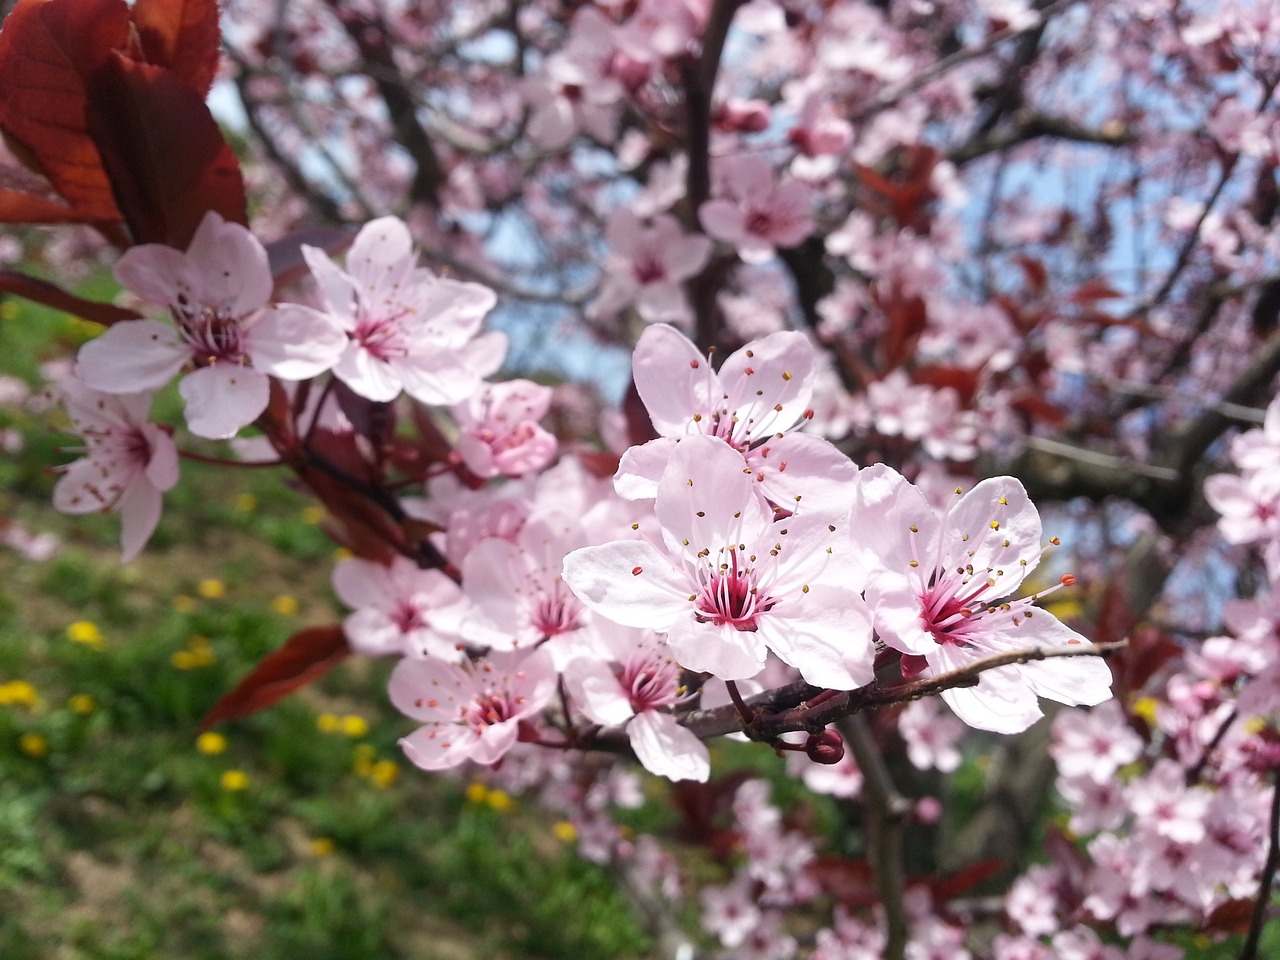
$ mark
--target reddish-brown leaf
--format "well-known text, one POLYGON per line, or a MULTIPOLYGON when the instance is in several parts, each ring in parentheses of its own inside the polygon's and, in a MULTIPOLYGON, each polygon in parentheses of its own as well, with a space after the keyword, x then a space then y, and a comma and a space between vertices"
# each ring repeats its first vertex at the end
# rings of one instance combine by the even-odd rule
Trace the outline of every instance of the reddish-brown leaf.
POLYGON ((225 220, 247 224, 246 199, 239 164, 201 97, 166 69, 113 54, 92 76, 88 94, 89 127, 111 181, 118 206, 132 230, 134 243, 161 243, 185 250, 206 211, 217 211, 225 220))
MULTIPOLYGON (((0 30, 0 128, 27 162, 44 175, 75 212, 74 219, 85 221, 117 221, 121 218, 97 149, 88 132, 86 117, 86 76, 100 67, 116 48, 126 45, 129 27, 129 10, 123 0, 20 0, 0 30)), ((26 209, 25 203, 11 197, 14 214, 26 209)), ((6 214, 6 222, 19 222, 6 214)))
POLYGON ((1120 292, 1114 289, 1108 282, 1101 278, 1094 278, 1083 283, 1074 290, 1068 297, 1071 302, 1079 304, 1090 304, 1105 299, 1113 299, 1123 296, 1120 292))
POLYGON ((0 293, 12 294, 80 317, 87 320, 109 326, 117 321, 138 318, 138 313, 110 304, 87 300, 71 294, 52 283, 26 275, 17 271, 0 270, 0 293))
POLYGON ((870 866, 866 861, 849 859, 835 856, 820 856, 808 862, 805 867, 805 872, 840 903, 850 909, 863 909, 879 902, 879 895, 870 866))
POLYGON ((132 13, 146 61, 166 68, 203 99, 207 96, 218 68, 220 33, 216 0, 136 0, 132 13))
POLYGON ((912 378, 914 382, 928 385, 936 389, 949 387, 955 390, 961 403, 967 405, 976 391, 980 376, 979 371, 962 367, 938 364, 936 365, 923 365, 915 369, 912 378))
POLYGON ((1255 902, 1251 899, 1235 899, 1222 904, 1213 910, 1201 927, 1202 931, 1209 933, 1242 934, 1249 929, 1255 908, 1255 902))
POLYGON ((325 674, 350 653, 340 624, 305 629, 295 634, 279 649, 265 657, 233 690, 219 699, 200 721, 199 728, 203 730, 221 722, 246 716, 270 706, 289 694, 325 674))

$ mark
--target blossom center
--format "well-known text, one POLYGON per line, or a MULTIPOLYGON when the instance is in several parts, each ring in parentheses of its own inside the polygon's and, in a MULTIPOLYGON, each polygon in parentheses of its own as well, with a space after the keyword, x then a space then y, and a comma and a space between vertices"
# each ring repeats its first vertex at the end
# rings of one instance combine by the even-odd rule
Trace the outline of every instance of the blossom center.
POLYGON ((672 705, 679 702, 679 668, 672 659, 661 656, 655 649, 641 649, 622 668, 618 676, 619 682, 627 694, 632 710, 636 713, 672 705))
POLYGON ((352 337, 357 342, 377 360, 384 361, 407 356, 409 352, 400 322, 405 312, 388 316, 370 317, 362 312, 352 337))
POLYGON ((178 329, 191 346, 193 359, 198 367, 211 366, 219 362, 247 365, 248 359, 245 349, 245 331, 237 318, 225 316, 214 310, 207 309, 199 313, 183 311, 176 312, 178 329))
POLYGON ((567 589, 561 580, 556 579, 550 594, 542 595, 535 604, 532 616, 532 621, 534 628, 546 638, 575 630, 581 626, 580 619, 582 605, 567 589))
POLYGON ((480 734, 486 728, 514 718, 515 712, 507 698, 493 693, 485 693, 477 696, 473 701, 462 708, 462 722, 474 732, 480 734))
POLYGON ((718 569, 704 575, 701 588, 696 597, 696 617, 700 623, 712 623, 717 626, 730 625, 738 631, 757 631, 759 616, 777 604, 773 598, 760 596, 754 569, 740 567, 737 552, 730 550, 730 563, 722 563, 718 569))

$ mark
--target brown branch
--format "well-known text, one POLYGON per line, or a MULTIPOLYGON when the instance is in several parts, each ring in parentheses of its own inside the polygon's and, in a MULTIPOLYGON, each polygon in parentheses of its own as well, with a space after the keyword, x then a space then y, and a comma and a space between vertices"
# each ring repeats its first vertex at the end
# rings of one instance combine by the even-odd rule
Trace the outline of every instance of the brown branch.
POLYGON ((1137 141, 1136 135, 1125 130, 1112 131, 1087 127, 1065 118, 1024 111, 1015 115, 1010 126, 982 132, 948 153, 948 159, 957 166, 990 154, 1011 148, 1041 137, 1051 137, 1065 141, 1115 147, 1131 145, 1137 141))
POLYGON ((854 715, 843 718, 838 725, 864 778, 862 793, 867 819, 866 848, 886 922, 886 942, 882 955, 883 960, 903 960, 909 935, 908 917, 905 905, 904 824, 912 805, 896 788, 882 754, 864 718, 854 715))
POLYGON ((1238 960, 1255 960, 1262 931, 1271 900, 1271 890, 1277 871, 1280 867, 1280 769, 1274 773, 1273 797, 1270 814, 1268 855, 1264 867, 1246 940, 1238 960))

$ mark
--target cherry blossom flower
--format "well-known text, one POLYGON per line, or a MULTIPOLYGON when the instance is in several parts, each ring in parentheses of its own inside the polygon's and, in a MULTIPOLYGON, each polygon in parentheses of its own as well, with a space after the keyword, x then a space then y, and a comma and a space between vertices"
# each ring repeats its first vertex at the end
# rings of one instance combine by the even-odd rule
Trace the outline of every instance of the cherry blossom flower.
POLYGON ((147 421, 152 398, 149 393, 101 393, 74 379, 67 379, 61 386, 63 397, 76 432, 86 441, 85 457, 62 468, 63 472, 53 491, 53 506, 61 512, 76 514, 98 511, 114 511, 120 513, 123 560, 128 563, 139 554, 158 524, 162 506, 162 493, 175 485, 179 474, 177 450, 171 437, 162 428, 147 421))
POLYGON ((846 501, 857 473, 856 467, 829 442, 809 435, 785 432, 806 415, 814 377, 814 348, 805 336, 795 332, 779 332, 749 343, 728 357, 718 373, 686 337, 670 326, 660 325, 646 329, 637 344, 633 361, 633 379, 659 438, 625 452, 614 480, 618 494, 629 499, 654 497, 658 481, 681 438, 705 435, 719 438, 745 458, 746 466, 768 500, 791 507, 801 502, 835 504, 846 501))
POLYGON ((839 554, 843 532, 824 515, 797 514, 775 523, 773 512, 743 469, 740 455, 714 437, 694 436, 679 443, 658 485, 655 513, 662 532, 662 545, 645 540, 624 540, 576 550, 564 559, 564 580, 588 608, 618 623, 664 631, 677 659, 684 666, 729 680, 750 678, 760 671, 770 649, 815 685, 843 689, 859 687, 872 679, 869 623, 856 585, 839 554))
POLYGON ((178 388, 186 402, 186 420, 192 432, 208 438, 228 438, 257 418, 267 406, 270 375, 289 380, 309 379, 334 365, 343 349, 344 335, 321 313, 296 304, 264 310, 274 285, 265 248, 244 226, 226 221, 212 211, 206 214, 185 253, 161 244, 147 244, 128 249, 114 268, 117 281, 144 300, 169 307, 173 325, 149 319, 121 321, 80 349, 74 375, 93 389, 113 393, 159 390, 185 367, 193 368, 178 388))
POLYGON ((389 566, 358 558, 344 560, 334 568, 332 579, 334 589, 341 601, 356 611, 343 620, 344 634, 353 649, 368 656, 397 655, 415 657, 429 656, 456 662, 465 656, 457 635, 457 624, 468 608, 457 585, 439 570, 423 570, 406 557, 396 556, 389 566))
POLYGON ((659 213, 647 227, 631 209, 621 207, 610 219, 604 234, 610 251, 600 292, 588 309, 588 317, 594 320, 613 317, 633 304, 641 319, 648 323, 688 323, 692 316, 681 284, 702 270, 710 256, 712 244, 706 236, 685 234, 673 216, 659 213))
POLYGON ((529 138, 540 146, 553 150, 566 146, 580 128, 602 143, 613 142, 625 88, 609 71, 613 55, 613 26, 597 7, 580 8, 574 17, 568 41, 562 49, 548 57, 540 74, 529 79, 521 88, 532 110, 527 127, 529 138))
POLYGON ((536 422, 547 414, 553 395, 553 389, 527 380, 518 379, 485 385, 464 402, 450 409, 459 426, 456 450, 470 471, 483 479, 498 476, 516 477, 535 472, 546 466, 556 456, 557 439, 536 422))
POLYGON ((556 690, 556 674, 548 652, 541 650, 530 653, 495 653, 478 662, 457 665, 434 659, 403 658, 393 670, 389 683, 390 698, 399 711, 424 724, 399 742, 409 760, 422 769, 439 770, 457 766, 468 760, 481 764, 495 764, 517 741, 520 721, 532 718, 546 706, 556 690))
POLYGON ((566 681, 578 707, 592 722, 608 726, 623 724, 638 759, 653 774, 675 780, 689 779, 705 782, 711 772, 707 748, 692 732, 681 726, 667 709, 685 700, 678 667, 653 632, 603 623, 596 630, 597 645, 591 656, 574 659, 565 670, 566 681))
POLYGON ((358 233, 346 257, 346 271, 339 268, 322 249, 302 247, 328 313, 349 338, 334 368, 335 375, 361 396, 377 401, 391 401, 403 390, 425 404, 451 404, 461 402, 478 389, 482 379, 496 371, 505 356, 506 337, 498 332, 476 336, 483 318, 497 301, 494 292, 478 284, 437 277, 418 265, 407 226, 395 217, 383 217, 367 223, 358 233))
MULTIPOLYGON (((1038 514, 1018 480, 1004 476, 982 481, 939 516, 915 487, 886 465, 876 465, 862 470, 849 526, 867 574, 866 597, 881 639, 903 653, 903 673, 931 675, 947 672, 990 654, 1039 646, 1089 643, 1046 611, 1032 607, 1035 597, 1006 601, 1041 560, 1041 526, 1038 514)), ((941 696, 961 719, 973 727, 1007 733, 1023 731, 1040 716, 1037 695, 1069 704, 1093 705, 1110 697, 1111 672, 1099 658, 1079 657, 1004 667, 982 673, 978 686, 945 691, 941 696)))
POLYGON ((719 186, 718 195, 698 208, 699 221, 708 235, 736 247, 743 261, 753 264, 763 263, 774 256, 776 247, 795 247, 813 232, 814 222, 810 209, 812 193, 809 187, 796 179, 778 183, 772 168, 766 160, 756 155, 742 155, 724 159, 717 169, 719 186))

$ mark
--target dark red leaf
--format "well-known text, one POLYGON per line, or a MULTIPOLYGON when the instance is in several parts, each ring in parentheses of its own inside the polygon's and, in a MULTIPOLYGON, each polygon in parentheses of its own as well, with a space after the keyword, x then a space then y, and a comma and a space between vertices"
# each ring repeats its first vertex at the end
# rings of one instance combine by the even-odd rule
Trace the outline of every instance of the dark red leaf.
POLYGON ((75 315, 92 322, 109 325, 118 321, 138 318, 138 313, 110 304, 87 300, 71 294, 52 283, 10 270, 0 270, 0 293, 12 294, 75 315))
POLYGON ((294 691, 324 675, 350 653, 341 625, 333 625, 305 629, 295 634, 279 649, 265 657, 233 690, 219 699, 200 721, 199 728, 203 730, 221 722, 246 716, 272 705, 294 691))
MULTIPOLYGON (((0 30, 0 128, 22 159, 41 172, 74 212, 74 216, 60 216, 59 220, 118 222, 120 216, 98 150, 88 132, 86 116, 86 77, 112 56, 112 51, 127 44, 130 12, 123 0, 20 0, 0 30)), ((18 215, 32 211, 28 202, 19 197, 7 197, 8 203, 0 206, 0 221, 21 222, 18 215)))
POLYGON ((162 66, 170 71, 202 99, 207 96, 218 68, 220 35, 216 0, 136 0, 132 13, 146 62, 162 66))
POLYGON ((1076 288, 1069 296, 1070 301, 1080 304, 1094 303, 1103 299, 1113 299, 1123 296, 1100 277, 1085 282, 1076 288))
POLYGON ((824 890, 849 909, 859 909, 871 906, 879 902, 879 896, 869 864, 865 861, 848 859, 835 856, 820 856, 808 862, 804 870, 824 890))
POLYGON ((965 894, 986 880, 1000 872, 1006 865, 1004 861, 993 859, 984 859, 968 865, 943 877, 931 878, 928 883, 933 895, 934 902, 942 902, 965 894))
POLYGON ((971 401, 976 390, 980 377, 979 371, 961 367, 945 365, 923 365, 916 368, 912 377, 914 382, 928 385, 936 389, 950 387, 956 391, 962 405, 966 405, 971 401))
POLYGON ((215 211, 228 221, 247 224, 245 191, 239 164, 200 95, 191 90, 166 69, 113 54, 92 76, 88 94, 89 127, 111 181, 117 204, 132 230, 134 243, 161 243, 185 250, 206 211, 215 211))

